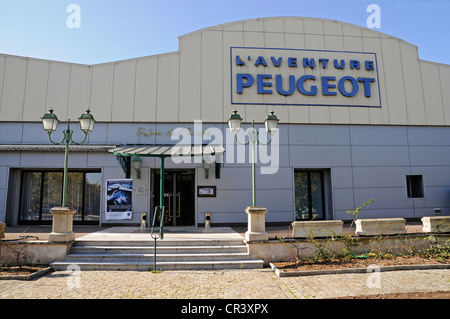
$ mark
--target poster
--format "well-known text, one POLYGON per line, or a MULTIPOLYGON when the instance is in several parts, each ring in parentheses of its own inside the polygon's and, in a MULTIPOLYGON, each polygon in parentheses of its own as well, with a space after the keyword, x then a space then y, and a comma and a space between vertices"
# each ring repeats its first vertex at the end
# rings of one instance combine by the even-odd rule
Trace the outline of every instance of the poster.
POLYGON ((113 180, 106 180, 106 188, 107 192, 106 197, 106 210, 105 219, 110 220, 115 220, 132 219, 132 179, 115 179, 113 180))

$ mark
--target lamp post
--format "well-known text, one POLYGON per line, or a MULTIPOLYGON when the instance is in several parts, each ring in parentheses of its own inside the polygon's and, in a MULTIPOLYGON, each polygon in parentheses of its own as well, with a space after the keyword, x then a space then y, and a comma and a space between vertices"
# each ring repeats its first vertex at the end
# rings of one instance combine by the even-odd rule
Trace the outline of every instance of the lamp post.
POLYGON ((252 145, 252 203, 253 207, 256 207, 256 166, 255 168, 256 160, 256 144, 268 145, 271 143, 273 134, 275 134, 278 127, 278 122, 279 120, 272 110, 270 111, 265 121, 266 130, 269 135, 269 140, 267 144, 265 144, 259 141, 259 134, 255 128, 254 120, 252 120, 252 129, 249 134, 249 138, 248 142, 240 143, 237 138, 237 135, 241 128, 242 118, 234 109, 229 120, 228 119, 229 128, 234 134, 236 142, 242 145, 248 145, 250 142, 252 145))
POLYGON ((79 117, 80 127, 84 134, 84 139, 79 143, 73 141, 73 132, 70 128, 70 118, 67 122, 67 128, 63 132, 63 137, 61 141, 57 142, 53 141, 51 137, 52 133, 56 131, 59 121, 52 108, 42 117, 43 128, 48 134, 50 142, 56 145, 65 144, 65 155, 63 179, 63 190, 62 207, 53 207, 50 211, 53 216, 52 232, 49 234, 48 241, 51 242, 70 242, 75 239, 75 235, 72 230, 74 210, 70 210, 67 206, 67 191, 68 169, 68 162, 69 144, 73 144, 78 145, 83 144, 86 140, 88 135, 93 129, 95 122, 94 118, 90 113, 89 109, 79 117))
POLYGON ((254 241, 264 241, 268 240, 268 235, 265 231, 265 215, 268 210, 263 207, 256 207, 256 151, 255 149, 257 144, 269 145, 271 143, 273 134, 275 133, 278 127, 278 118, 275 116, 273 111, 270 111, 265 121, 266 130, 270 138, 267 144, 262 143, 259 141, 257 129, 255 129, 254 120, 252 120, 252 128, 249 134, 249 141, 242 143, 240 143, 237 138, 237 134, 241 128, 242 118, 234 109, 228 123, 231 131, 234 133, 236 142, 242 145, 252 144, 252 206, 244 209, 248 216, 248 229, 245 233, 245 239, 247 242, 254 241))
POLYGON ((73 144, 78 145, 83 144, 86 140, 88 135, 93 129, 95 122, 94 117, 90 113, 89 109, 79 117, 80 127, 85 135, 84 139, 79 143, 74 142, 72 136, 73 132, 70 128, 70 119, 68 119, 67 124, 67 129, 63 131, 64 136, 62 140, 58 142, 52 141, 51 135, 57 128, 59 121, 57 117, 52 108, 41 118, 43 123, 43 127, 45 131, 47 131, 49 139, 53 144, 58 145, 65 144, 65 156, 63 181, 63 192, 62 207, 66 207, 67 189, 68 161, 69 144, 73 144))

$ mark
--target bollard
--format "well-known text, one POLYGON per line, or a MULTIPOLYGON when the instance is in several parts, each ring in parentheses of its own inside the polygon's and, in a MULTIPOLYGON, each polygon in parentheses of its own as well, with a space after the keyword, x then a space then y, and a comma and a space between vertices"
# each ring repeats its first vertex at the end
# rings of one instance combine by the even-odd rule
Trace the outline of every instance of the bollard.
POLYGON ((141 217, 140 228, 141 231, 145 231, 146 227, 146 213, 141 213, 141 217))
POLYGON ((205 229, 209 229, 211 226, 211 213, 206 213, 205 216, 205 229))

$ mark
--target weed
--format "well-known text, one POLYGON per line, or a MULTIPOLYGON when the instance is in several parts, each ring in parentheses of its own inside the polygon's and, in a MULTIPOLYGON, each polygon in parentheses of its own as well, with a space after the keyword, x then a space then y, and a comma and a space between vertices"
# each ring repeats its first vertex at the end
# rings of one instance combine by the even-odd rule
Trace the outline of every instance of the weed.
POLYGON ((430 236, 426 239, 428 239, 430 243, 429 247, 424 249, 419 252, 419 255, 426 258, 430 258, 434 257, 439 259, 440 261, 447 262, 450 258, 450 240, 447 240, 444 244, 440 244, 435 236, 430 236))

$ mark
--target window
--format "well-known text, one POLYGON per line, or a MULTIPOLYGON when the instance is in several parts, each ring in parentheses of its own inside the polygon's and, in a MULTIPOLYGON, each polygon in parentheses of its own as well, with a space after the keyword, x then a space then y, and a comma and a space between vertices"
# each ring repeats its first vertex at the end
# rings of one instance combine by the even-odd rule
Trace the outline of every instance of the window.
POLYGON ((325 217, 324 188, 324 175, 323 171, 305 171, 295 171, 294 175, 295 189, 295 208, 296 220, 317 220, 326 218, 325 217))
POLYGON ((423 176, 421 175, 408 175, 406 176, 406 180, 407 192, 408 198, 422 198, 424 197, 423 184, 423 176))
MULTIPOLYGON (((52 217, 50 210, 54 207, 60 206, 62 202, 63 178, 63 171, 24 171, 22 177, 22 183, 21 204, 19 218, 19 223, 26 224, 45 224, 52 222, 52 217)), ((67 206, 72 209, 76 210, 74 217, 74 223, 89 224, 98 224, 99 220, 101 189, 101 172, 81 172, 68 172, 67 206)))

